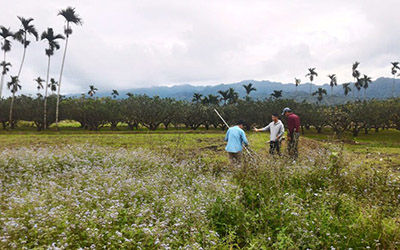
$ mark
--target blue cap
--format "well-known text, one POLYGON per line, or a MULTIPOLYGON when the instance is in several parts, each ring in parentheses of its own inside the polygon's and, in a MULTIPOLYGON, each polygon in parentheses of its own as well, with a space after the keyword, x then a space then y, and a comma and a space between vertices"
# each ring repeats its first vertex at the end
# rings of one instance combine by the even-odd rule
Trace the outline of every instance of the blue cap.
POLYGON ((292 112, 292 111, 289 107, 285 107, 283 110, 282 115, 283 115, 287 112, 292 112))

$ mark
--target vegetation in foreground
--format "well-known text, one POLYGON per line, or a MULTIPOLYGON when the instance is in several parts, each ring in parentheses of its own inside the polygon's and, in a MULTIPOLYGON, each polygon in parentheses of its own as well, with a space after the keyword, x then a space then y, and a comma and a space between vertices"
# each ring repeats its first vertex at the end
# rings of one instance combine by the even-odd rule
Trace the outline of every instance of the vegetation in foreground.
MULTIPOLYGON (((286 159, 265 157, 266 161, 255 163, 247 161, 243 169, 228 169, 220 134, 154 134, 130 135, 115 134, 67 135, 1 135, 0 180, 1 187, 0 204, 0 248, 45 247, 75 248, 82 247, 193 248, 228 248, 232 247, 249 248, 357 248, 361 247, 382 248, 398 248, 400 243, 400 175, 394 166, 380 160, 378 152, 357 154, 349 149, 357 145, 326 144, 303 138, 300 150, 302 154, 298 162, 293 162, 286 159)), ((261 155, 265 136, 250 134, 250 140, 261 155)))

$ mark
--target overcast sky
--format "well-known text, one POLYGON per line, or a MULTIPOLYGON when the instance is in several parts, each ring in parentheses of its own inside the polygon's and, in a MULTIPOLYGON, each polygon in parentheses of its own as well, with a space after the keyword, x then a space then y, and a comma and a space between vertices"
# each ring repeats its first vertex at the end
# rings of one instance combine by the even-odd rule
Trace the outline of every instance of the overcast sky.
MULTIPOLYGON (((63 18, 57 15, 58 10, 70 6, 75 7, 84 22, 83 26, 74 27, 66 60, 62 93, 80 93, 87 90, 89 84, 93 84, 101 90, 116 89, 125 89, 158 85, 191 84, 214 84, 235 82, 248 79, 293 82, 293 77, 300 77, 304 83, 308 67, 316 67, 319 76, 314 83, 327 83, 327 74, 336 73, 340 83, 351 80, 351 66, 354 61, 360 61, 360 71, 373 77, 390 76, 390 62, 400 60, 400 0, 270 0, 203 0, 167 0, 163 1, 107 0, 0 0, 0 24, 15 30, 20 26, 17 16, 32 17, 40 33, 48 27, 52 27, 60 34, 63 30, 63 18)), ((36 93, 36 86, 33 79, 39 76, 45 78, 47 62, 44 52, 46 44, 43 40, 28 47, 27 60, 21 76, 24 93, 36 93)), ((11 71, 12 76, 16 73, 22 54, 22 45, 13 41, 13 48, 7 59, 14 65, 11 71)), ((58 50, 52 59, 51 76, 58 79, 62 50, 58 50)))

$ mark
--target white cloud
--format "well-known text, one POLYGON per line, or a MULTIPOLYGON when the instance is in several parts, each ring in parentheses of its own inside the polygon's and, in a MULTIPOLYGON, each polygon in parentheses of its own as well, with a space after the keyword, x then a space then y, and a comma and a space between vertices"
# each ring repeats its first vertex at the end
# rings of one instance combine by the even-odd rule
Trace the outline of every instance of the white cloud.
MULTIPOLYGON (((17 15, 35 18, 35 23, 40 31, 52 26, 60 33, 63 28, 63 19, 57 16, 57 11, 68 6, 74 6, 85 22, 82 27, 74 27, 66 62, 63 93, 84 92, 89 84, 95 84, 100 90, 119 89, 157 85, 190 83, 203 84, 238 81, 245 79, 265 79, 290 83, 296 77, 304 78, 308 67, 317 67, 320 76, 316 81, 317 85, 326 82, 328 73, 336 73, 340 81, 351 81, 351 64, 356 60, 361 61, 360 70, 373 77, 390 76, 390 61, 400 60, 400 48, 398 44, 400 36, 400 20, 396 17, 400 2, 393 0, 380 1, 372 0, 347 1, 343 0, 296 0, 276 1, 246 0, 185 1, 171 0, 141 1, 121 0, 117 1, 93 0, 60 0, 56 1, 44 0, 31 1, 13 0, 8 2, 0 17, 0 25, 9 26, 16 30, 18 26, 17 15)), ((24 93, 35 93, 34 77, 46 75, 45 42, 38 42, 29 47, 22 78, 24 93)), ((16 71, 22 52, 21 46, 15 42, 9 57, 14 66, 12 74, 16 71)), ((58 78, 62 51, 60 50, 52 59, 52 77, 58 78)))

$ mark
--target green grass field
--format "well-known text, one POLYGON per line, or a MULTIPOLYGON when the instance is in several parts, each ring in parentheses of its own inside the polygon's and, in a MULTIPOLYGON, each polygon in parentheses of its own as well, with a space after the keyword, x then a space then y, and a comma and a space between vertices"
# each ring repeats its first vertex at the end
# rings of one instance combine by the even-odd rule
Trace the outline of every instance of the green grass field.
POLYGON ((30 127, 0 132, 0 248, 120 248, 153 248, 220 249, 243 248, 249 249, 304 248, 375 248, 392 249, 400 247, 400 131, 388 130, 352 138, 348 133, 340 140, 334 139, 328 130, 319 135, 311 129, 301 138, 299 159, 295 162, 284 156, 274 158, 267 154, 267 134, 247 133, 252 148, 262 159, 255 161, 246 156, 242 168, 231 168, 224 150, 224 132, 219 130, 159 130, 151 132, 145 130, 129 131, 124 128, 114 132, 107 128, 94 132, 66 126, 60 131, 37 132, 30 127))

